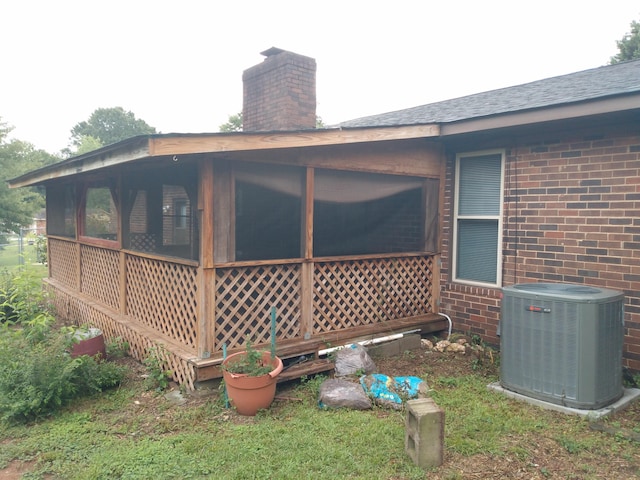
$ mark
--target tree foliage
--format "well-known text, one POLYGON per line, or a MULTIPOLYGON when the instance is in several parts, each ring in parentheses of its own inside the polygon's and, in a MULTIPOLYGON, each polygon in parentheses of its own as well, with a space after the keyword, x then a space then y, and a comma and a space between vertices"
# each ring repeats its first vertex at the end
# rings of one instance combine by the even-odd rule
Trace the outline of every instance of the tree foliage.
POLYGON ((243 127, 243 121, 242 112, 232 115, 230 115, 226 123, 219 125, 219 131, 227 133, 234 132, 238 132, 242 131, 243 127))
MULTIPOLYGON (((228 116, 228 121, 219 126, 219 131, 227 133, 234 132, 239 132, 243 130, 243 121, 242 112, 228 116)), ((316 128, 320 129, 325 127, 324 123, 321 117, 316 116, 316 128)))
POLYGON ((115 107, 111 108, 98 108, 91 115, 87 121, 83 121, 75 125, 71 131, 71 144, 77 148, 87 141, 86 137, 91 137, 99 142, 100 146, 105 146, 139 135, 153 134, 157 133, 155 128, 150 126, 143 120, 137 119, 132 111, 126 111, 121 107, 115 107))
POLYGON ((73 155, 78 155, 92 151, 100 148, 104 146, 100 140, 92 136, 86 135, 81 136, 81 137, 76 150, 73 155))
POLYGON ((42 150, 37 150, 32 144, 15 139, 9 140, 8 136, 12 129, 0 119, 0 232, 12 232, 19 233, 20 228, 28 226, 32 223, 35 213, 44 206, 44 197, 42 192, 36 188, 28 188, 10 189, 6 182, 25 173, 55 162, 58 158, 42 150))
POLYGON ((624 35, 622 39, 616 42, 618 47, 619 53, 610 59, 610 64, 614 64, 629 60, 640 59, 640 22, 632 21, 631 24, 631 32, 624 35))

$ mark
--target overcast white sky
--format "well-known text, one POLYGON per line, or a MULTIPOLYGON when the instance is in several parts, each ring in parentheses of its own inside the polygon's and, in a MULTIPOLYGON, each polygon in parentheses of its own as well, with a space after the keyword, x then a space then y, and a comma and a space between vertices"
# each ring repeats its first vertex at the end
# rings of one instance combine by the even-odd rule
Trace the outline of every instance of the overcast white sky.
POLYGON ((67 146, 71 128, 98 108, 123 107, 162 132, 217 132, 220 124, 242 109, 242 71, 264 60, 259 53, 272 45, 317 59, 317 112, 327 125, 358 117, 400 109, 601 66, 617 53, 616 41, 629 31, 631 20, 640 20, 640 3, 636 0, 616 0, 592 2, 569 0, 508 1, 488 0, 417 0, 413 1, 343 0, 304 1, 266 0, 220 1, 112 0, 3 0, 0 10, 0 118, 14 128, 12 136, 53 153, 67 146))

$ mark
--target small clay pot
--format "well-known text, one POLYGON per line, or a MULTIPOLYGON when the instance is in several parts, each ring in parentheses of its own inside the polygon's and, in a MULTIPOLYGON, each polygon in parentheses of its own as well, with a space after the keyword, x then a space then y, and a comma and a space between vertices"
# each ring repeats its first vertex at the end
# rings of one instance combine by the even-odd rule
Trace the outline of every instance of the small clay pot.
POLYGON ((71 351, 71 355, 73 358, 84 355, 88 355, 94 357, 99 356, 100 359, 106 359, 106 346, 103 334, 101 330, 97 328, 90 328, 86 330, 77 330, 73 335, 73 346, 71 351))
POLYGON ((247 416, 255 416, 258 411, 269 407, 273 401, 276 389, 277 377, 283 368, 283 362, 279 357, 271 358, 269 352, 263 352, 263 360, 265 364, 270 364, 273 368, 272 372, 258 376, 249 376, 245 374, 230 373, 224 369, 224 365, 231 361, 239 356, 245 355, 245 352, 239 352, 229 356, 223 362, 223 376, 225 383, 227 394, 232 405, 239 414, 247 416))

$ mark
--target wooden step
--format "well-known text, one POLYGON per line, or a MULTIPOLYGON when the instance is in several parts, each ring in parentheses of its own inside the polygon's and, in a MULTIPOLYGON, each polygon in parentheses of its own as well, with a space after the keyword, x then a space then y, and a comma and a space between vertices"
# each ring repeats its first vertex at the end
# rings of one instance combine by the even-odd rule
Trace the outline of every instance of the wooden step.
POLYGON ((278 383, 284 382, 297 379, 303 376, 332 371, 334 368, 334 362, 328 359, 318 359, 314 360, 311 360, 286 367, 278 376, 278 383))

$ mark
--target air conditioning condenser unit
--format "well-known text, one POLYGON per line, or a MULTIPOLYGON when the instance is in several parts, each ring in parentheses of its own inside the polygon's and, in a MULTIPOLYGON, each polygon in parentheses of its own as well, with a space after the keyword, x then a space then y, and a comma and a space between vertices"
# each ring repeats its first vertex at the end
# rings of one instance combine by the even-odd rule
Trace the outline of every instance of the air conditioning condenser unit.
POLYGON ((566 283, 524 283, 503 288, 500 325, 501 365, 501 385, 505 388, 529 397, 577 409, 597 409, 612 403, 623 395, 622 374, 622 359, 624 311, 624 294, 620 291, 566 283))

